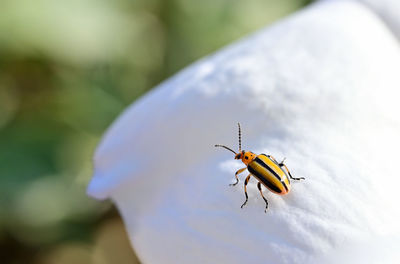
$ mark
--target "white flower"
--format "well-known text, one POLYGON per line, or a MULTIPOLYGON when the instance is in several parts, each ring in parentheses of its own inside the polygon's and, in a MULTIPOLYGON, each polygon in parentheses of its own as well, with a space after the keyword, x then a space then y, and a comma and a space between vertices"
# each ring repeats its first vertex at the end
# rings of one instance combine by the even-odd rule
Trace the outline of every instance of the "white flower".
POLYGON ((348 1, 327 1, 313 6, 283 21, 198 62, 164 83, 132 106, 112 125, 97 150, 95 157, 95 175, 87 190, 90 195, 100 199, 111 198, 119 208, 136 251, 143 263, 325 263, 337 260, 353 263, 391 263, 399 242, 399 173, 396 167, 400 141, 400 107, 398 93, 400 85, 400 52, 398 42, 379 19, 363 5, 348 1), (236 124, 239 120, 242 126, 242 145, 245 150, 273 155, 278 159, 287 157, 286 163, 295 177, 306 177, 305 181, 292 183, 292 191, 286 196, 279 196, 263 190, 270 204, 268 212, 264 214, 264 203, 258 192, 254 178, 249 185, 249 202, 245 208, 239 208, 244 200, 243 179, 247 174, 243 173, 240 184, 234 187, 227 186, 234 181, 234 173, 241 163, 232 163, 233 155, 225 150, 214 148, 214 144, 225 144, 237 150, 236 124), (373 262, 378 255, 378 262, 373 262))

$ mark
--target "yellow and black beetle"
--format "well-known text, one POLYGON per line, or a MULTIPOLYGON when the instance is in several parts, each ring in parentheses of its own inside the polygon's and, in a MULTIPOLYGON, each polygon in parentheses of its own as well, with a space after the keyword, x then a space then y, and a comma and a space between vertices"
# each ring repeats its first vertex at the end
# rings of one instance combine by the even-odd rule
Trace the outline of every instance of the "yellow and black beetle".
POLYGON ((291 187, 289 178, 295 180, 305 179, 304 177, 294 178, 287 167, 284 163, 285 158, 281 162, 277 162, 275 158, 270 155, 263 154, 257 155, 249 151, 241 150, 241 130, 240 125, 238 122, 239 136, 239 152, 237 153, 231 149, 223 145, 215 145, 215 147, 222 147, 234 153, 235 155, 235 159, 240 159, 247 166, 238 170, 235 174, 236 182, 229 185, 234 186, 239 182, 238 175, 246 169, 251 173, 245 178, 244 189, 246 199, 241 208, 248 202, 247 185, 251 176, 254 176, 258 181, 257 187, 258 187, 260 193, 266 204, 265 213, 268 208, 268 202, 262 192, 261 184, 270 190, 270 191, 279 195, 284 195, 288 193, 291 187))

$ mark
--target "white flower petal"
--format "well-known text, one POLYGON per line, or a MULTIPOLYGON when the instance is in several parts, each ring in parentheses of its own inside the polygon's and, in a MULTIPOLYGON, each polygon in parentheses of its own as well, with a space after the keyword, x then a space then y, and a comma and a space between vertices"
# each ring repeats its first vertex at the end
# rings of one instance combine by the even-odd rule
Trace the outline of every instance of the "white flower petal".
POLYGON ((145 263, 318 263, 322 259, 340 259, 341 254, 345 256, 349 247, 356 249, 361 245, 370 245, 367 251, 354 256, 355 263, 384 251, 387 256, 397 253, 393 250, 379 248, 379 241, 399 241, 399 179, 396 167, 398 153, 400 128, 398 93, 400 85, 400 50, 397 40, 379 19, 363 5, 350 1, 333 1, 319 3, 277 24, 243 40, 189 67, 157 88, 132 106, 116 121, 106 134, 95 155, 95 175, 89 187, 89 194, 98 198, 112 198, 123 216, 131 239, 141 260, 145 263), (227 186, 234 179, 235 165, 230 173, 225 169, 227 158, 233 158, 233 154, 222 149, 214 149, 213 144, 225 144, 237 150, 237 137, 236 124, 239 120, 242 125, 242 144, 245 150, 261 151, 275 156, 279 160, 285 156, 287 165, 295 177, 306 177, 305 181, 293 182, 291 194, 283 197, 264 191, 270 206, 268 212, 264 214, 264 204, 256 188, 254 178, 249 185, 249 203, 242 210, 244 173, 240 177, 241 183, 234 187, 227 186))

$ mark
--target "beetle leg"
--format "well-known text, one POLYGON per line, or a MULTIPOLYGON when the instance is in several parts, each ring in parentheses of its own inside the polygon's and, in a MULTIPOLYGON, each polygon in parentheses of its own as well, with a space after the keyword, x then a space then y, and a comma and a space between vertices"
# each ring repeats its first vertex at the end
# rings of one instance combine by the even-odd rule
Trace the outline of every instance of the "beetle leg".
POLYGON ((262 192, 262 189, 261 184, 262 183, 258 182, 257 186, 260 192, 260 193, 266 204, 265 213, 267 212, 268 206, 268 202, 266 198, 264 196, 262 192))
POLYGON ((231 186, 234 186, 238 184, 239 183, 238 174, 242 173, 247 167, 240 169, 238 171, 237 170, 235 174, 236 180, 236 182, 232 184, 228 184, 231 186))
POLYGON ((305 178, 303 177, 298 178, 292 177, 292 176, 289 170, 285 164, 284 165, 282 161, 280 164, 279 162, 279 166, 284 167, 287 171, 289 175, 290 178, 294 180, 301 180, 301 179, 305 180, 305 178))
POLYGON ((246 178, 244 184, 244 188, 246 200, 245 201, 241 206, 241 208, 243 208, 244 204, 245 206, 248 200, 247 187, 247 185, 251 176, 251 174, 249 174, 246 178))

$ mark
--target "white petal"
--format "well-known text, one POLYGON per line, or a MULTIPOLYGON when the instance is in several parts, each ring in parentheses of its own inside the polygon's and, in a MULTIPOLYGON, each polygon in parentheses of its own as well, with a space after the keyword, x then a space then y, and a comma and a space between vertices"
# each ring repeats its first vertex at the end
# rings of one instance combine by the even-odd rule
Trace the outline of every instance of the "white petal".
POLYGON ((95 155, 95 175, 89 187, 89 194, 98 198, 112 198, 121 212, 136 250, 144 263, 323 263, 317 260, 344 257, 349 248, 357 249, 364 244, 371 245, 366 252, 355 250, 354 263, 382 251, 379 241, 399 241, 399 179, 396 165, 399 148, 400 124, 398 94, 400 83, 400 52, 397 40, 376 15, 363 5, 350 1, 327 1, 315 5, 283 21, 194 64, 161 85, 130 107, 109 129, 95 155), (244 149, 274 155, 278 160, 287 156, 286 163, 294 177, 305 177, 306 181, 292 182, 292 190, 289 195, 282 197, 264 191, 269 203, 269 211, 264 214, 264 204, 252 179, 249 185, 249 203, 244 209, 240 209, 244 197, 242 184, 246 173, 241 174, 241 183, 234 187, 229 187, 239 166, 232 166, 232 172, 226 171, 226 162, 233 158, 233 153, 214 147, 214 144, 225 144, 237 150, 237 121, 242 124, 242 144, 244 149))

